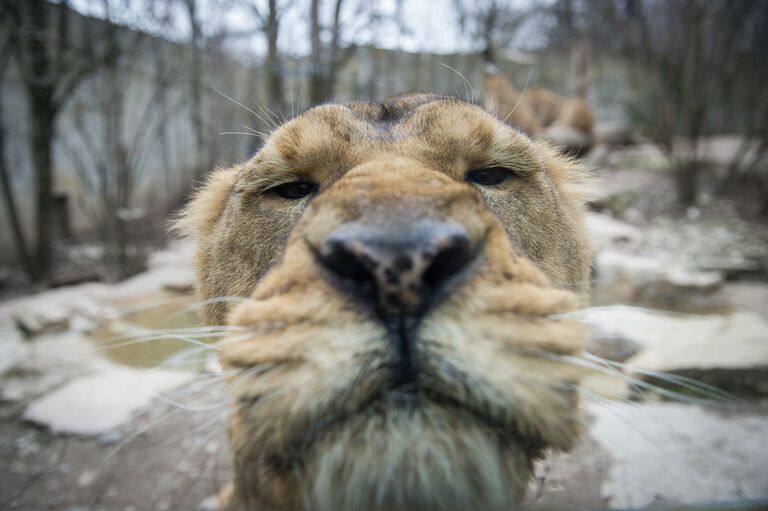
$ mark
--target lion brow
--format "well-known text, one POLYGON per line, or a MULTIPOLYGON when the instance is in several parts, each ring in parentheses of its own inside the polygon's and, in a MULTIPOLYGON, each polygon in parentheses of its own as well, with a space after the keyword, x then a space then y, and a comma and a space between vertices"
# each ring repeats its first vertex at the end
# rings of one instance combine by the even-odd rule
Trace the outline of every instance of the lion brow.
POLYGON ((450 102, 462 102, 458 99, 450 96, 425 93, 410 93, 388 97, 379 102, 351 101, 339 104, 348 108, 360 120, 377 125, 385 124, 390 125, 399 123, 406 119, 420 107, 431 103, 443 101, 450 102))

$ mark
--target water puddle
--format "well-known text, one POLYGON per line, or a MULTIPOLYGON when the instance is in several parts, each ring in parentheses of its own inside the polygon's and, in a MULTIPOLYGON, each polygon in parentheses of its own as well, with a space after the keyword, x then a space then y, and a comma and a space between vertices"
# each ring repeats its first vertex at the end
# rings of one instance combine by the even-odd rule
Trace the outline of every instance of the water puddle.
MULTIPOLYGON (((195 309, 196 297, 163 290, 114 303, 120 312, 120 316, 101 325, 91 334, 91 339, 102 348, 101 353, 112 361, 121 364, 134 367, 161 367, 191 370, 200 370, 204 367, 207 351, 174 336, 187 335, 179 329, 190 329, 203 326, 195 309)), ((211 342, 212 339, 194 337, 195 341, 211 342)))

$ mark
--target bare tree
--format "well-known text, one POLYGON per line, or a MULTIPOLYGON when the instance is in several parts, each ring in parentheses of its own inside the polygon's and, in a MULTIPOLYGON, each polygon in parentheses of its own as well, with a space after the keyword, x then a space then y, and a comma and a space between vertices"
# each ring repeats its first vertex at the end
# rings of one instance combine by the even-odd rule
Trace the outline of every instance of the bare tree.
POLYGON ((760 5, 760 0, 744 0, 737 2, 725 0, 648 0, 632 2, 629 51, 636 65, 635 71, 647 85, 647 94, 634 110, 635 120, 641 122, 646 131, 668 156, 674 173, 678 199, 683 206, 694 204, 697 198, 701 156, 701 138, 706 133, 715 100, 723 94, 724 78, 739 72, 737 64, 749 21, 760 5))
POLYGON ((161 134, 169 117, 179 112, 182 105, 187 106, 181 99, 169 102, 165 96, 169 82, 150 78, 143 82, 140 71, 148 53, 160 54, 174 49, 152 47, 160 44, 142 34, 117 28, 106 37, 106 43, 122 46, 119 56, 105 65, 94 79, 94 94, 77 98, 65 120, 71 123, 71 133, 77 134, 77 143, 70 142, 63 148, 79 179, 86 202, 82 205, 91 218, 99 239, 106 249, 107 261, 114 277, 121 280, 143 269, 143 253, 140 249, 140 238, 150 227, 145 209, 139 205, 137 195, 138 187, 147 177, 152 157, 165 148, 160 148, 161 134), (143 227, 143 232, 135 232, 138 225, 143 227))
POLYGON ((245 4, 249 9, 258 22, 258 30, 264 34, 267 45, 267 53, 264 64, 264 68, 267 76, 267 92, 269 108, 276 112, 284 112, 285 104, 284 79, 281 58, 278 47, 278 39, 280 31, 280 23, 283 11, 288 5, 280 5, 277 0, 268 0, 266 10, 259 0, 244 0, 245 4))
MULTIPOLYGON (((768 67, 764 64, 768 58, 768 3, 762 2, 744 26, 745 40, 741 50, 734 61, 735 72, 729 73, 724 79, 722 90, 727 92, 732 102, 732 106, 740 120, 739 126, 742 136, 742 141, 729 166, 722 188, 726 189, 730 187, 754 189, 763 199, 768 193, 768 173, 765 168, 766 160, 768 156, 768 89, 764 86, 768 81, 768 67)), ((768 201, 762 200, 762 214, 768 215, 768 201)))
POLYGON ((460 30, 468 37, 471 46, 480 51, 488 51, 495 47, 505 47, 511 44, 517 32, 532 11, 514 7, 504 0, 480 0, 476 1, 462 0, 453 0, 454 9, 460 30))
POLYGON ((339 70, 354 52, 355 46, 351 44, 345 49, 341 49, 341 36, 342 22, 341 17, 344 0, 335 0, 330 30, 330 41, 326 50, 322 47, 320 34, 322 29, 319 15, 321 0, 312 0, 311 5, 310 21, 311 53, 313 67, 310 82, 310 99, 313 105, 327 100, 335 94, 336 84, 339 70))
MULTIPOLYGON (((2 103, 0 100, 0 182, 7 214, 10 224, 15 247, 20 265, 32 276, 34 273, 34 265, 29 253, 27 242, 24 232, 18 207, 16 201, 9 170, 6 164, 5 153, 5 126, 3 119, 2 103)), ((0 91, 2 90, 5 74, 10 56, 10 29, 3 23, 0 27, 0 61, 0 91)))
POLYGON ((30 146, 35 187, 35 207, 37 216, 35 220, 35 255, 29 268, 32 279, 44 283, 50 282, 53 269, 53 168, 52 153, 56 121, 61 108, 79 84, 105 61, 112 57, 108 50, 100 51, 84 37, 75 38, 70 30, 71 13, 66 0, 56 4, 43 0, 2 0, 2 15, 10 27, 13 55, 20 68, 23 83, 27 93, 31 119, 30 146))
MULTIPOLYGON (((190 98, 190 115, 196 143, 197 158, 198 164, 209 157, 202 113, 204 108, 201 90, 202 84, 202 67, 201 63, 204 41, 199 13, 199 0, 184 0, 191 29, 190 33, 191 63, 189 70, 190 98)), ((198 178, 203 170, 209 166, 207 161, 204 166, 198 170, 198 178)))
POLYGON ((622 0, 556 0, 549 5, 536 8, 535 12, 543 17, 548 48, 569 53, 571 62, 572 93, 583 100, 588 100, 589 74, 593 48, 603 51, 610 51, 616 49, 618 39, 616 33, 622 25, 618 22, 617 5, 622 0))

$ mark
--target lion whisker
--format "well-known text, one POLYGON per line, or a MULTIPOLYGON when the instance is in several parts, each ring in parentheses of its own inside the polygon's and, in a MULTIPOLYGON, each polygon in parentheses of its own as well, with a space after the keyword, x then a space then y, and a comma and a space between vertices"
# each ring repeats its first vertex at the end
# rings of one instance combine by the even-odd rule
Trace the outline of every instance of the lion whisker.
POLYGON ((183 327, 177 328, 152 328, 137 326, 132 328, 130 333, 125 333, 112 336, 106 339, 106 342, 119 342, 125 340, 134 340, 153 335, 159 335, 165 333, 169 335, 187 335, 191 337, 198 336, 225 334, 235 331, 244 331, 244 327, 230 326, 183 327))
POLYGON ((440 65, 449 69, 454 72, 463 80, 464 84, 465 92, 465 96, 468 103, 474 103, 475 93, 474 89, 471 84, 465 76, 460 72, 454 68, 442 62, 436 62, 440 65), (470 89, 471 91, 471 98, 470 95, 470 89))
POLYGON ((700 392, 706 396, 717 397, 727 401, 743 401, 741 398, 721 389, 692 378, 663 372, 646 370, 640 369, 624 363, 603 359, 591 353, 585 353, 584 356, 589 359, 598 360, 602 363, 646 376, 648 376, 680 386, 689 390, 700 392))
POLYGON ((223 333, 200 334, 199 336, 188 336, 170 333, 157 332, 149 336, 110 344, 98 347, 99 350, 106 350, 113 349, 167 339, 180 341, 213 351, 220 349, 216 346, 196 339, 194 337, 204 338, 221 336, 222 337, 229 334, 223 333))
POLYGON ((214 91, 235 104, 243 108, 255 116, 259 119, 269 127, 273 126, 260 115, 253 110, 249 108, 243 104, 220 91, 216 88, 212 87, 214 91))
POLYGON ((264 139, 260 135, 252 133, 237 131, 230 131, 228 132, 219 132, 219 135, 241 135, 254 137, 264 139))
POLYGON ((269 134, 251 127, 245 125, 241 125, 242 128, 248 130, 248 131, 260 136, 265 142, 269 137, 269 134))
POLYGON ((201 300, 199 300, 170 315, 167 320, 170 320, 180 316, 186 313, 195 311, 207 305, 222 303, 242 303, 252 301, 248 298, 236 296, 220 296, 201 300))
MULTIPOLYGON (((543 353, 542 356, 552 360, 586 368, 592 369, 598 372, 614 376, 618 376, 629 383, 647 390, 652 390, 661 395, 680 402, 687 402, 693 404, 701 404, 707 401, 705 399, 692 397, 659 386, 631 376, 624 373, 606 369, 604 366, 594 363, 586 359, 577 356, 559 355, 552 353, 543 353)), ((715 396, 702 392, 701 389, 693 389, 689 388, 689 390, 696 390, 713 400, 715 396)))
POLYGON ((508 114, 502 121, 504 124, 509 119, 516 109, 520 104, 527 90, 533 71, 533 67, 530 69, 523 88, 517 101, 510 112, 508 114))
MULTIPOLYGON (((273 124, 273 129, 277 129, 280 125, 280 117, 267 107, 261 104, 254 100, 253 103, 266 115, 272 120, 273 124)), ((285 118, 281 113, 283 122, 287 122, 285 118)))
POLYGON ((217 402, 213 404, 204 406, 200 406, 188 405, 176 400, 159 395, 155 398, 173 406, 181 409, 186 411, 195 412, 201 412, 213 410, 227 405, 231 402, 229 399, 217 402))

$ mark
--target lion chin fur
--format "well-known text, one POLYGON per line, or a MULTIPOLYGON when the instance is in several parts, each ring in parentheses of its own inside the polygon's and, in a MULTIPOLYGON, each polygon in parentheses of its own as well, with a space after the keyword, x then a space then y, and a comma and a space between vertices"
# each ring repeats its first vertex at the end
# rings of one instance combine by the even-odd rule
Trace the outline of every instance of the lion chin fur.
POLYGON ((547 449, 567 450, 579 435, 577 386, 585 368, 567 362, 583 351, 583 326, 564 315, 582 305, 588 287, 590 259, 582 217, 589 184, 584 170, 573 160, 509 127, 478 106, 442 96, 412 94, 373 103, 355 102, 314 107, 278 128, 251 161, 215 172, 187 207, 177 227, 197 242, 197 292, 205 301, 204 320, 233 329, 218 345, 225 380, 234 398, 228 425, 234 461, 234 483, 220 493, 218 508, 234 511, 442 511, 511 509, 524 498, 534 463, 547 449), (501 180, 477 184, 467 177, 473 169, 488 169, 501 180), (301 183, 285 193, 284 183, 301 183))
POLYGON ((394 408, 371 417, 357 416, 338 430, 328 433, 313 450, 306 464, 301 490, 308 508, 319 511, 364 510, 400 511, 404 509, 458 511, 470 509, 501 511, 522 498, 530 475, 530 463, 526 453, 515 443, 502 443, 495 432, 476 424, 471 417, 463 417, 434 405, 410 409, 394 408))

